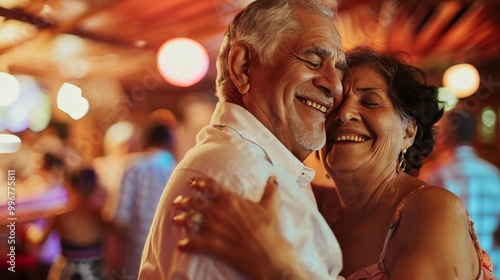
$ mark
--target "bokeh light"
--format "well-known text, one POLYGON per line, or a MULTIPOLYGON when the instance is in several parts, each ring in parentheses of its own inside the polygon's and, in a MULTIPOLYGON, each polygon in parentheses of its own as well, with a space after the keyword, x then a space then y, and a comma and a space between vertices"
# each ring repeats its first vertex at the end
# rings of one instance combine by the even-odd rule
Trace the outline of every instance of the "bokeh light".
POLYGON ((83 97, 81 88, 75 85, 68 83, 64 83, 59 90, 57 96, 57 105, 60 110, 68 114, 72 119, 76 120, 80 119, 86 115, 89 109, 89 104, 88 100, 83 97))
POLYGON ((483 143, 488 144, 493 144, 495 141, 496 129, 497 117, 493 108, 488 106, 482 110, 481 115, 481 136, 483 143))
POLYGON ((0 134, 0 153, 14 153, 18 151, 20 147, 21 143, 21 139, 17 136, 16 135, 4 134, 0 134))
POLYGON ((160 74, 170 84, 181 87, 188 87, 198 82, 206 75, 209 64, 209 58, 206 50, 200 43, 188 38, 175 38, 164 43, 160 48, 157 55, 157 63, 160 74))
POLYGON ((475 67, 469 64, 458 64, 451 67, 446 70, 443 76, 443 85, 449 88, 454 93, 457 98, 464 98, 469 96, 475 93, 479 87, 480 81, 480 77, 478 72, 475 67))
POLYGON ((25 75, 16 75, 15 77, 19 83, 19 96, 8 106, 0 107, 0 131, 5 130, 12 132, 20 132, 30 128, 35 129, 32 131, 41 131, 47 126, 51 117, 50 102, 50 98, 45 92, 44 94, 33 77, 25 75))
POLYGON ((1 72, 0 73, 0 106, 8 106, 12 104, 18 97, 19 93, 20 90, 18 81, 15 76, 12 75, 7 73, 1 72))
POLYGON ((30 116, 29 123, 29 129, 34 132, 39 132, 43 130, 47 127, 50 122, 51 118, 51 100, 49 94, 42 94, 40 97, 40 101, 38 105, 32 109, 30 116))
POLYGON ((104 137, 103 143, 105 154, 110 154, 120 150, 123 144, 131 140, 136 132, 135 126, 131 122, 125 121, 120 121, 113 124, 106 130, 104 137))
POLYGON ((454 108, 458 102, 458 99, 452 91, 448 88, 444 87, 440 87, 439 89, 438 87, 438 99, 441 101, 446 102, 446 106, 445 104, 444 109, 446 111, 448 111, 454 108))

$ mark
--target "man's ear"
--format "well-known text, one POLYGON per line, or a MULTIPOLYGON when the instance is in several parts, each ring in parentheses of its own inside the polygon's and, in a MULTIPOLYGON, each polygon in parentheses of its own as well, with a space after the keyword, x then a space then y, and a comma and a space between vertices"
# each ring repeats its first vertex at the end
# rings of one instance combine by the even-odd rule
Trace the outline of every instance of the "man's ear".
POLYGON ((417 123, 415 119, 409 119, 405 130, 404 143, 406 147, 409 147, 413 145, 414 141, 418 128, 417 123))
POLYGON ((242 95, 246 94, 250 89, 250 80, 249 76, 250 68, 250 64, 252 57, 251 47, 245 42, 239 41, 234 44, 231 49, 229 53, 228 61, 229 65, 228 70, 229 70, 229 74, 234 84, 242 95))

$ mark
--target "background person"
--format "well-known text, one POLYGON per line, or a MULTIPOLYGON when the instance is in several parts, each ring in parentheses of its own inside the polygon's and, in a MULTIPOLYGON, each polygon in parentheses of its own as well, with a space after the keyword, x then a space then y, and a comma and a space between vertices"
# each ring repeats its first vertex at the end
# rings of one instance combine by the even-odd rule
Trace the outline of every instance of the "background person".
MULTIPOLYGON (((111 124, 104 133, 103 142, 103 155, 92 160, 92 165, 98 176, 99 184, 107 193, 106 200, 101 211, 101 215, 103 219, 109 222, 112 220, 115 214, 119 199, 121 183, 125 169, 139 154, 142 149, 140 142, 140 130, 137 124, 124 120, 111 124)), ((106 246, 106 263, 110 265, 112 273, 117 275, 118 278, 122 276, 123 259, 124 255, 122 251, 120 236, 117 231, 108 231, 105 242, 106 246)))
POLYGON ((104 279, 105 270, 104 257, 104 245, 103 240, 106 226, 101 218, 100 213, 104 201, 99 194, 98 181, 95 171, 91 168, 83 167, 70 172, 66 176, 65 185, 68 191, 69 197, 69 202, 66 209, 50 219, 50 226, 46 229, 42 230, 34 225, 29 226, 27 230, 27 236, 31 244, 42 244, 53 230, 60 235, 61 255, 54 263, 48 276, 48 279, 72 280, 72 279, 95 280, 104 279))
POLYGON ((125 171, 121 184, 118 205, 113 221, 114 224, 122 238, 121 243, 121 247, 123 251, 123 265, 120 271, 123 277, 137 278, 143 249, 159 200, 167 182, 176 164, 172 151, 173 147, 173 141, 170 129, 165 125, 161 123, 150 123, 144 134, 144 145, 145 149, 143 154, 135 159, 125 171))

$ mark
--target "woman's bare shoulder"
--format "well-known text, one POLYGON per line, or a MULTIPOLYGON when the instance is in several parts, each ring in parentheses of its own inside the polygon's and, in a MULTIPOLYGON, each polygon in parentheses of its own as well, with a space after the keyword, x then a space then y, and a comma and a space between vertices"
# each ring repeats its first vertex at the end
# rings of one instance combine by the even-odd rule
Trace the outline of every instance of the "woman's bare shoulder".
POLYGON ((399 275, 409 271, 413 272, 425 270, 429 275, 433 275, 432 279, 442 277, 446 278, 458 273, 458 275, 468 275, 464 278, 459 276, 459 279, 468 279, 472 275, 477 275, 477 265, 478 260, 469 231, 469 221, 466 209, 458 197, 444 188, 436 186, 426 186, 413 194, 408 200, 401 214, 401 218, 392 241, 388 248, 387 269, 399 275), (472 265, 464 267, 465 262, 472 265))
POLYGON ((411 195, 408 199, 401 213, 401 227, 407 228, 411 231, 417 232, 421 230, 423 231, 431 229, 438 231, 443 234, 448 230, 453 228, 468 232, 468 228, 463 225, 467 225, 468 217, 466 209, 459 197, 442 187, 429 185, 422 188, 411 195))
POLYGON ((460 215, 466 215, 465 207, 459 197, 454 194, 443 187, 431 185, 427 185, 418 191, 413 194, 411 198, 408 199, 407 206, 404 207, 409 211, 416 211, 416 215, 420 213, 424 214, 426 213, 425 209, 437 211, 444 211, 446 212, 451 211, 450 214, 454 213, 460 215))

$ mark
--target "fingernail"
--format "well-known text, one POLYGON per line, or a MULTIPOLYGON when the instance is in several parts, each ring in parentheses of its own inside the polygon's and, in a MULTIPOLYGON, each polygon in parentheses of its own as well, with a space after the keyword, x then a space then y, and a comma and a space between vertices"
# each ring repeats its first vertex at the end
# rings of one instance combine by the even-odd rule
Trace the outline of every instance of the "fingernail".
POLYGON ((173 204, 175 206, 177 205, 182 201, 183 197, 184 196, 180 195, 178 196, 174 199, 173 204))
POLYGON ((172 222, 177 225, 182 224, 183 218, 184 220, 184 215, 182 214, 178 214, 180 215, 177 215, 172 218, 172 222))
POLYGON ((206 182, 204 180, 196 179, 190 184, 190 188, 191 186, 192 188, 200 190, 204 188, 206 184, 206 182))
POLYGON ((184 238, 178 242, 178 246, 183 247, 187 245, 189 241, 189 240, 188 238, 184 238))
POLYGON ((272 178, 272 182, 276 185, 278 186, 279 184, 277 180, 276 176, 273 176, 272 178))

